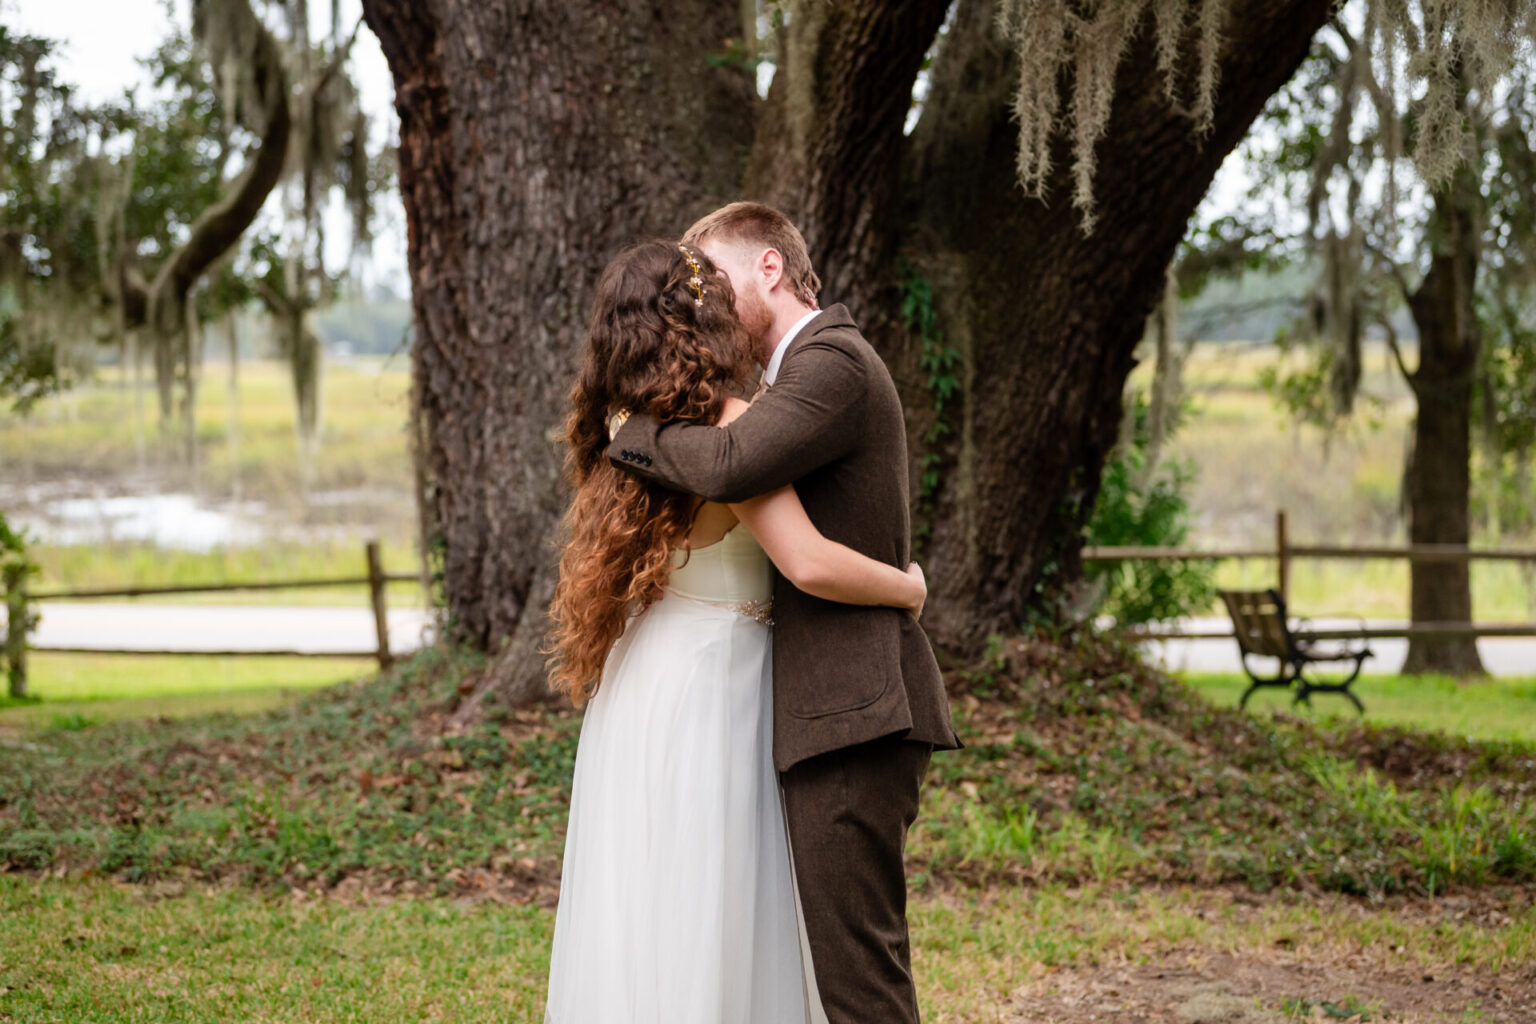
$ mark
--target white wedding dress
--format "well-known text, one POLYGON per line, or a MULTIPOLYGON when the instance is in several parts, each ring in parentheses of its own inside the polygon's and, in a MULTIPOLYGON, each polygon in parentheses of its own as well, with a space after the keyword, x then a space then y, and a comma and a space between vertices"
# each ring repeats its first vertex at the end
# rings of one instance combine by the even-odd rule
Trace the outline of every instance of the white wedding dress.
POLYGON ((662 598, 631 620, 608 656, 599 690, 587 706, 579 740, 551 959, 545 1024, 806 1024, 807 1003, 790 863, 776 774, 771 760, 771 568, 764 552, 747 530, 737 525, 716 543, 698 548, 674 571, 662 598))

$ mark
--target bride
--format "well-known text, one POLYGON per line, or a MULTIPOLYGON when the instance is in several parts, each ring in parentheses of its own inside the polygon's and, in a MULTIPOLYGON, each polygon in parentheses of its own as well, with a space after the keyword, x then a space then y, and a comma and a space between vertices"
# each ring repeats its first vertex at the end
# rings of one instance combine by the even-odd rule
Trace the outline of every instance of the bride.
POLYGON ((553 609, 552 685, 586 708, 579 741, 549 976, 545 1024, 805 1024, 816 996, 803 966, 789 853, 771 751, 771 594, 775 569, 803 591, 830 601, 920 609, 927 592, 916 564, 903 571, 824 538, 809 520, 792 486, 731 506, 668 490, 613 467, 605 456, 610 411, 643 410, 657 419, 722 424, 740 414, 755 371, 752 342, 734 312, 729 282, 698 249, 651 241, 626 250, 609 265, 598 284, 584 363, 571 393, 566 471, 574 489, 553 609))

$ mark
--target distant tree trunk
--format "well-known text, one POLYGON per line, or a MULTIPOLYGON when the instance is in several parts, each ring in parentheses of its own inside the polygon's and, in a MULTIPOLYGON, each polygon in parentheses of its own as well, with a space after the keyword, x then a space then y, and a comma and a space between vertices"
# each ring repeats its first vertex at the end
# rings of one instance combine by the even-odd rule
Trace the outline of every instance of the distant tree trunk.
POLYGON ((322 409, 323 344, 313 329, 311 320, 314 304, 303 283, 302 252, 289 255, 282 267, 280 289, 269 279, 256 281, 256 292, 273 323, 279 349, 288 366, 295 410, 295 435, 299 458, 301 491, 306 500, 313 481, 315 460, 318 452, 322 409))
POLYGON ((227 378, 226 411, 231 473, 231 497, 238 502, 242 496, 242 489, 240 459, 240 429, 239 358, 238 310, 231 310, 226 315, 224 324, 226 336, 228 357, 227 378))
MULTIPOLYGON (((1177 272, 1171 263, 1166 275, 1162 297, 1152 313, 1151 326, 1155 348, 1154 372, 1148 401, 1147 428, 1148 441, 1145 460, 1136 484, 1137 490, 1144 490, 1151 482, 1159 464, 1175 413, 1174 407, 1181 397, 1183 356, 1177 347, 1179 300, 1177 272)), ((1122 419, 1134 423, 1134 416, 1124 415, 1122 419)))
POLYGON ((136 328, 124 330, 127 363, 131 381, 133 410, 133 429, 135 452, 135 468, 142 475, 146 468, 145 409, 142 361, 139 344, 140 330, 136 328))
POLYGON ((198 489, 200 481, 199 455, 196 420, 198 390, 201 378, 204 343, 203 328, 195 295, 189 293, 184 300, 184 327, 180 336, 183 348, 181 360, 183 372, 181 424, 183 429, 183 447, 184 461, 190 469, 194 492, 198 489))
POLYGON ((566 504, 555 437, 560 428, 597 276, 620 247, 648 236, 677 237, 694 216, 733 196, 754 119, 751 80, 743 68, 712 65, 708 56, 741 31, 738 5, 679 0, 661 10, 648 3, 591 0, 522 4, 437 0, 364 0, 364 13, 391 66, 400 121, 400 186, 407 217, 415 328, 412 357, 429 499, 422 511, 430 548, 441 546, 451 631, 458 640, 500 653, 492 673, 511 700, 542 695, 545 610, 552 591, 557 519, 566 504))
MULTIPOLYGON (((1474 172, 1464 167, 1434 199, 1433 219, 1429 232, 1433 252, 1430 268, 1419 288, 1409 296, 1409 306, 1419 333, 1420 364, 1408 379, 1417 401, 1412 454, 1404 477, 1410 542, 1416 544, 1468 544, 1470 537, 1470 459, 1474 380, 1479 365, 1480 331, 1476 313, 1475 282, 1479 263, 1478 184, 1474 172)), ((1411 617, 1414 622, 1472 622, 1469 563, 1431 563, 1411 562, 1411 617)), ((1404 673, 1441 672, 1458 676, 1484 673, 1474 638, 1410 639, 1404 673)))

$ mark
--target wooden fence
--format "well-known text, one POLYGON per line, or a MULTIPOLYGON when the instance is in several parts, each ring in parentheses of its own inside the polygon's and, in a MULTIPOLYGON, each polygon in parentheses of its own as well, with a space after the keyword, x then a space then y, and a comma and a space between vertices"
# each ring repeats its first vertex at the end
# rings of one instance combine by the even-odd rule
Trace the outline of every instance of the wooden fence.
MULTIPOLYGON (((1273 548, 1191 549, 1160 547, 1091 547, 1083 549, 1083 561, 1277 559, 1279 591, 1284 597, 1288 592, 1292 562, 1298 559, 1407 559, 1423 562, 1469 562, 1473 560, 1500 560, 1536 563, 1536 548, 1474 549, 1459 545, 1359 546, 1295 545, 1289 542, 1284 511, 1276 515, 1276 542, 1273 548)), ((291 589, 366 585, 375 621, 377 661, 385 669, 391 664, 384 587, 390 581, 419 581, 417 574, 384 573, 377 540, 365 544, 366 576, 323 579, 299 579, 237 583, 28 592, 24 580, 9 587, 5 595, 10 623, 24 621, 31 602, 43 600, 139 597, 148 595, 291 589)), ((1536 622, 1514 623, 1419 622, 1401 626, 1348 629, 1308 629, 1308 636, 1323 639, 1363 636, 1371 638, 1536 637, 1536 622)), ((132 655, 167 655, 357 657, 359 651, 241 650, 170 650, 52 647, 33 647, 50 652, 132 655)), ((13 696, 25 693, 27 643, 24 630, 10 629, 5 640, 7 659, 21 685, 12 687, 13 696)), ((1159 639, 1232 639, 1232 630, 1209 631, 1139 629, 1133 635, 1159 639)))
MULTIPOLYGON (((1298 559, 1406 559, 1423 563, 1446 562, 1468 563, 1474 560, 1536 562, 1536 548, 1477 549, 1459 545, 1346 546, 1292 544, 1288 536, 1285 511, 1276 514, 1274 548, 1189 549, 1164 547, 1084 547, 1082 555, 1084 561, 1176 560, 1213 561, 1251 559, 1273 559, 1278 562, 1277 588, 1283 598, 1288 596, 1292 562, 1298 559)), ((1417 622, 1405 625, 1368 628, 1307 629, 1308 638, 1335 639, 1354 637, 1381 638, 1536 637, 1536 623, 1417 622)), ((1233 631, 1136 629, 1129 631, 1132 635, 1163 639, 1233 639, 1233 631)))
MULTIPOLYGON (((12 582, 5 595, 9 623, 24 622, 32 602, 45 600, 118 598, 170 594, 281 590, 366 585, 375 624, 375 656, 381 668, 388 668, 392 662, 387 623, 386 583, 421 580, 417 574, 384 572, 378 541, 370 540, 364 545, 366 575, 323 579, 293 579, 232 583, 156 586, 28 592, 24 579, 12 582)), ((367 651, 309 651, 290 649, 243 649, 239 650, 118 648, 51 646, 30 645, 32 650, 62 653, 83 653, 125 655, 270 656, 323 657, 357 657, 367 651)), ((8 629, 5 638, 6 660, 12 668, 12 696, 24 696, 28 645, 25 629, 8 629)))

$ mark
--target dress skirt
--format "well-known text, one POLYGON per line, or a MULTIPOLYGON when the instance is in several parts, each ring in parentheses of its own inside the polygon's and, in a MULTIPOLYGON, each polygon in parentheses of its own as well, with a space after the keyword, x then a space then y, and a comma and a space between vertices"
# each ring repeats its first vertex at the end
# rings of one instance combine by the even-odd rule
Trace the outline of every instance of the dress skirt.
POLYGON ((670 593, 634 618, 610 653, 599 690, 587 707, 579 738, 549 978, 545 1024, 804 1024, 807 1018, 799 939, 781 800, 772 760, 771 627, 737 610, 670 593))

